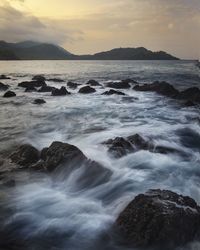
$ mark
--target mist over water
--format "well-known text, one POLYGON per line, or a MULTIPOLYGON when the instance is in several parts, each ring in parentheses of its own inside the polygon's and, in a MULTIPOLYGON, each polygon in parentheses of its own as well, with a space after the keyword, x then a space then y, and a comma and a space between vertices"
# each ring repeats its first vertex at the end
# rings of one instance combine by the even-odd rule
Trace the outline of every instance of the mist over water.
MULTIPOLYGON (((78 162, 76 168, 70 172, 66 172, 65 167, 61 166, 56 172, 48 176, 41 173, 17 173, 17 187, 1 190, 1 217, 2 223, 1 230, 5 236, 3 242, 3 247, 7 250, 6 243, 16 245, 11 249, 24 250, 40 250, 49 249, 53 250, 106 249, 128 249, 120 243, 116 236, 110 233, 113 224, 119 214, 128 203, 138 194, 153 188, 168 189, 184 195, 189 195, 200 204, 200 120, 199 107, 184 107, 176 101, 153 93, 137 92, 133 90, 122 90, 128 95, 124 96, 103 96, 104 88, 96 87, 97 93, 86 95, 77 94, 77 90, 69 90, 74 94, 62 97, 53 97, 48 93, 24 93, 22 88, 17 87, 18 82, 29 80, 36 74, 44 74, 47 79, 57 77, 67 81, 71 80, 84 84, 90 79, 95 79, 103 83, 110 80, 117 80, 132 78, 142 83, 150 83, 156 80, 171 82, 176 88, 182 89, 194 86, 200 87, 200 72, 192 61, 158 62, 127 62, 123 61, 109 62, 100 61, 96 62, 84 61, 80 62, 50 61, 32 61, 30 62, 0 62, 0 74, 7 74, 15 80, 2 80, 1 82, 9 84, 16 93, 18 97, 11 99, 0 98, 1 111, 0 116, 0 151, 5 151, 16 145, 23 143, 29 143, 39 149, 47 147, 54 141, 66 142, 77 146, 87 157, 100 163, 112 172, 109 178, 103 170, 96 174, 88 172, 87 166, 82 168, 78 162), (102 144, 105 140, 119 136, 125 137, 137 133, 157 145, 169 146, 179 150, 182 154, 169 154, 165 155, 142 150, 119 159, 114 159, 107 152, 106 146, 102 144), (44 98, 47 103, 41 106, 31 104, 35 98, 44 98)), ((199 242, 193 242, 183 250, 200 250, 199 242)), ((46 82, 52 86, 66 86, 66 83, 46 82)))

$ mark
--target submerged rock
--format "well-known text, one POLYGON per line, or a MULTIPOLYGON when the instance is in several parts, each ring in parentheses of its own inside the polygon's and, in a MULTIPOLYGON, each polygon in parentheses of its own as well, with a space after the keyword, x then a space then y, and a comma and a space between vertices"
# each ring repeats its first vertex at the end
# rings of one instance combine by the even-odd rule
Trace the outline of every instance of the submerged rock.
POLYGON ((158 190, 149 190, 147 193, 138 195, 122 212, 119 216, 116 222, 117 227, 123 236, 126 242, 135 247, 160 247, 159 249, 168 247, 171 249, 176 246, 181 246, 195 239, 196 238, 200 228, 200 208, 192 198, 183 196, 170 191, 156 189, 158 190))
POLYGON ((116 95, 114 94, 118 95, 122 95, 125 96, 125 93, 111 89, 110 90, 103 93, 102 95, 116 95))
POLYGON ((56 89, 55 87, 47 86, 43 86, 37 91, 40 92, 51 92, 56 89))
POLYGON ((0 91, 6 91, 9 87, 9 85, 4 84, 0 82, 0 91))
POLYGON ((32 146, 28 144, 24 144, 26 145, 21 145, 16 151, 9 156, 12 162, 23 167, 28 167, 37 162, 39 159, 40 154, 38 150, 32 146))
POLYGON ((124 81, 120 81, 122 82, 108 82, 106 85, 107 87, 117 89, 129 89, 131 87, 129 83, 130 82, 124 81))
POLYGON ((67 84, 68 87, 74 89, 75 89, 80 85, 77 83, 69 81, 67 84))
POLYGON ((47 79, 47 81, 58 82, 56 83, 66 82, 64 80, 57 78, 50 78, 52 79, 47 79))
POLYGON ((63 85, 60 89, 56 89, 56 88, 52 90, 52 96, 61 96, 70 95, 71 93, 67 91, 67 90, 63 85))
POLYGON ((189 88, 179 93, 178 98, 181 99, 190 100, 188 101, 193 102, 200 103, 200 89, 196 87, 191 87, 193 88, 189 88))
POLYGON ((32 87, 36 88, 44 86, 46 86, 46 83, 43 81, 25 81, 18 84, 19 87, 27 88, 31 87, 34 88, 32 87))
POLYGON ((155 92, 162 95, 170 97, 177 97, 177 96, 179 93, 179 91, 175 89, 172 85, 166 82, 159 82, 157 81, 151 84, 137 85, 133 88, 133 89, 137 91, 150 91, 155 92))
POLYGON ((26 88, 25 91, 26 92, 37 92, 37 89, 35 87, 31 86, 30 86, 26 88))
POLYGON ((33 103, 36 104, 40 105, 45 103, 47 102, 43 99, 35 99, 33 103))
POLYGON ((195 103, 189 100, 190 101, 185 102, 184 105, 184 106, 189 107, 195 106, 195 103))
POLYGON ((95 80, 91 79, 93 80, 89 80, 87 83, 87 85, 94 86, 102 86, 100 83, 95 80))
POLYGON ((80 87, 79 93, 86 94, 93 93, 97 91, 93 88, 89 86, 85 86, 81 88, 80 87))
POLYGON ((0 74, 0 80, 8 80, 12 78, 5 76, 7 75, 2 74, 1 76, 0 74))
POLYGON ((33 77, 32 80, 38 81, 42 81, 42 82, 46 80, 46 78, 42 75, 37 75, 33 77))
POLYGON ((3 96, 5 98, 9 98, 17 96, 16 95, 16 93, 12 91, 7 91, 3 96))

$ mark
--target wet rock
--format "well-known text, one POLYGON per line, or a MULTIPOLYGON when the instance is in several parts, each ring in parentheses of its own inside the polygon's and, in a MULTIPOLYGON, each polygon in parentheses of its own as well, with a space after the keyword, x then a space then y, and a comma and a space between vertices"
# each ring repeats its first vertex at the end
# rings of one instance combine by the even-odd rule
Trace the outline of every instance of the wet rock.
POLYGON ((183 196, 170 191, 162 190, 149 190, 147 193, 138 195, 122 212, 119 216, 116 222, 116 225, 126 242, 135 247, 158 247, 158 249, 164 248, 171 249, 176 246, 181 246, 195 239, 200 227, 200 208, 192 198, 183 196))
POLYGON ((49 79, 46 81, 58 82, 56 83, 66 82, 64 80, 57 78, 53 78, 49 79))
POLYGON ((9 85, 6 85, 0 82, 0 91, 6 91, 9 87, 9 85))
POLYGON ((5 98, 9 98, 17 96, 16 95, 16 93, 12 91, 7 91, 3 96, 5 98))
POLYGON ((46 83, 43 81, 25 81, 18 84, 19 87, 27 88, 31 87, 38 88, 44 86, 46 86, 46 83))
POLYGON ((117 89, 129 89, 131 87, 129 83, 130 82, 122 81, 120 82, 108 82, 106 85, 107 87, 117 89))
POLYGON ((111 90, 105 92, 101 95, 116 95, 114 94, 118 95, 122 95, 125 96, 125 93, 111 89, 111 90))
POLYGON ((102 143, 108 145, 108 152, 112 154, 114 157, 119 158, 131 153, 133 153, 139 150, 147 150, 151 148, 151 144, 143 139, 140 135, 136 134, 135 135, 127 137, 128 138, 118 137, 114 138, 116 139, 111 139, 104 142, 102 143))
POLYGON ((16 151, 9 156, 12 162, 23 167, 28 167, 35 163, 39 160, 39 155, 40 155, 38 150, 32 146, 28 144, 24 144, 26 145, 21 145, 16 151))
POLYGON ((5 76, 7 75, 2 74, 1 76, 0 74, 0 80, 8 80, 12 78, 5 76))
POLYGON ((33 104, 37 104, 40 105, 45 103, 47 102, 43 99, 35 99, 33 103, 33 104))
POLYGON ((53 142, 49 148, 46 148, 42 150, 42 157, 44 160, 44 167, 50 172, 54 170, 61 164, 73 164, 78 163, 79 165, 82 161, 87 160, 86 156, 75 146, 66 143, 58 142, 53 142))
POLYGON ((128 78, 121 81, 126 84, 128 83, 129 84, 137 84, 137 81, 136 81, 132 79, 128 78))
POLYGON ((80 85, 74 82, 69 81, 67 84, 68 87, 74 89, 75 89, 80 85))
POLYGON ((37 91, 40 92, 51 92, 56 89, 55 87, 47 86, 43 86, 37 91))
POLYGON ((52 92, 52 96, 61 96, 70 95, 71 93, 67 91, 67 89, 63 86, 59 89, 53 89, 52 92))
POLYGON ((155 92, 162 95, 175 98, 179 93, 179 91, 175 89, 172 85, 166 82, 159 82, 157 81, 151 84, 137 85, 133 88, 136 91, 148 91, 155 92))
POLYGON ((115 139, 111 139, 103 143, 107 145, 108 145, 108 152, 112 154, 114 157, 119 158, 124 156, 135 151, 135 149, 130 142, 122 137, 116 137, 115 139))
POLYGON ((43 82, 47 79, 42 75, 37 75, 33 77, 32 80, 36 81, 40 81, 43 82))
POLYGON ((181 99, 190 100, 192 102, 200 103, 200 89, 196 87, 191 87, 193 88, 189 88, 179 93, 178 98, 181 99))
POLYGON ((195 103, 189 100, 190 101, 185 102, 184 105, 184 106, 189 107, 195 106, 195 103))
POLYGON ((100 83, 95 80, 89 80, 87 83, 87 85, 94 86, 102 86, 100 83))
POLYGON ((37 89, 35 87, 31 86, 30 86, 26 88, 25 91, 26 92, 37 92, 37 89))
POLYGON ((79 93, 86 94, 93 93, 97 91, 93 88, 89 86, 85 86, 81 88, 80 87, 79 93))

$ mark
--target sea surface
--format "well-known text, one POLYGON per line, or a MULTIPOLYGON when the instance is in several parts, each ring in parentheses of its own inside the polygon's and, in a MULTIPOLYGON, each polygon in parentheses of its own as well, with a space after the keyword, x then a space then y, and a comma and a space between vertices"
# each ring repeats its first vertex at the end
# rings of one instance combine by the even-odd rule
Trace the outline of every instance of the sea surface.
MULTIPOLYGON (((107 234, 119 214, 136 195, 153 188, 168 189, 184 195, 189 195, 200 204, 200 114, 199 107, 185 107, 175 100, 148 92, 137 92, 131 89, 122 91, 128 95, 124 96, 107 96, 101 95, 106 89, 96 86, 97 93, 84 95, 76 92, 79 90, 70 90, 73 94, 69 96, 59 97, 52 97, 50 93, 25 93, 23 88, 16 86, 20 82, 31 79, 34 75, 42 74, 47 78, 61 78, 67 82, 61 83, 47 82, 51 86, 66 86, 68 80, 84 84, 90 79, 94 79, 103 84, 108 81, 131 78, 141 83, 151 83, 156 80, 169 82, 179 89, 184 89, 195 86, 200 88, 200 71, 195 65, 195 61, 12 61, 8 62, 0 61, 0 73, 10 76, 12 80, 1 80, 1 82, 9 84, 18 96, 10 99, 2 98, 3 92, 0 92, 0 151, 8 150, 15 145, 29 143, 39 149, 47 147, 54 141, 60 141, 72 144, 80 148, 87 157, 100 163, 113 172, 110 180, 99 186, 79 188, 78 178, 83 174, 79 168, 67 176, 64 171, 57 176, 55 184, 51 178, 38 174, 26 181, 26 175, 20 177, 15 188, 2 191, 8 195, 5 205, 3 201, 0 206, 10 211, 9 215, 3 215, 6 223, 6 236, 14 247, 8 249, 15 250, 105 250, 127 249, 110 238, 107 234), (107 153, 107 148, 101 142, 119 136, 125 137, 137 133, 157 145, 169 146, 184 152, 184 155, 170 154, 165 155, 142 150, 119 159, 115 159, 107 153), (40 106, 32 104, 35 98, 42 98, 46 100, 46 104, 40 106), (18 246, 19 240, 27 244, 26 247, 18 246)), ((200 244, 195 242, 184 249, 199 250, 200 244)))

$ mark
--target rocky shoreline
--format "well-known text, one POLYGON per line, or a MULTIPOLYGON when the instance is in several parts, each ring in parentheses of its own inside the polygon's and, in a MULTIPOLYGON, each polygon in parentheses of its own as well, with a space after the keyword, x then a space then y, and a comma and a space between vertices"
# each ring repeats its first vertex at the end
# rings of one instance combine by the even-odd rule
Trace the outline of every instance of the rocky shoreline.
MULTIPOLYGON (((138 195, 133 199, 119 215, 114 224, 112 230, 122 237, 122 243, 133 249, 137 248, 141 249, 151 247, 161 249, 173 249, 179 246, 183 246, 188 243, 195 240, 200 241, 200 208, 192 198, 180 195, 169 190, 154 189, 138 195)), ((89 187, 90 188, 107 183, 110 179, 112 175, 112 171, 101 164, 88 158, 79 148, 74 145, 58 141, 54 141, 50 146, 39 150, 31 145, 27 144, 19 145, 5 154, 1 153, 0 168, 0 186, 12 189, 18 184, 15 178, 15 173, 28 172, 38 172, 49 176, 54 179, 56 174, 60 169, 64 170, 65 175, 68 175, 78 167, 84 171, 78 181, 81 188, 89 187)), ((81 85, 74 82, 69 82, 59 88, 54 87, 46 84, 47 79, 43 76, 39 75, 28 81, 19 83, 18 87, 23 88, 25 93, 35 92, 46 93, 50 93, 52 97, 74 95, 67 88, 77 90, 77 94, 92 94, 96 92, 96 88, 101 88, 104 92, 100 95, 111 96, 109 95, 123 96, 128 95, 123 90, 147 92, 154 92, 165 97, 175 100, 185 107, 196 106, 198 109, 200 102, 200 88, 190 88, 180 91, 176 89, 170 84, 166 82, 156 82, 149 84, 140 84, 132 79, 128 79, 116 82, 100 83, 95 80, 90 80, 85 84, 81 85)), ((155 145, 151 140, 140 134, 135 134, 127 136, 111 138, 106 141, 101 142, 111 157, 118 159, 130 154, 133 154, 140 151, 146 151, 156 154, 162 154, 166 155, 171 154, 180 155, 186 158, 188 157, 187 153, 170 146, 155 145)), ((9 90, 9 85, 0 82, 0 89, 3 93, 3 98, 14 98, 17 96, 15 92, 9 90)), ((34 100, 33 104, 45 104, 46 100, 38 98, 34 100)), ((55 78, 48 80, 63 84, 63 80, 55 78)), ((13 246, 7 246, 2 250, 14 249, 13 246)), ((10 78, 4 75, 0 79, 5 80, 10 78)), ((5 245, 0 241, 0 247, 5 245)))

